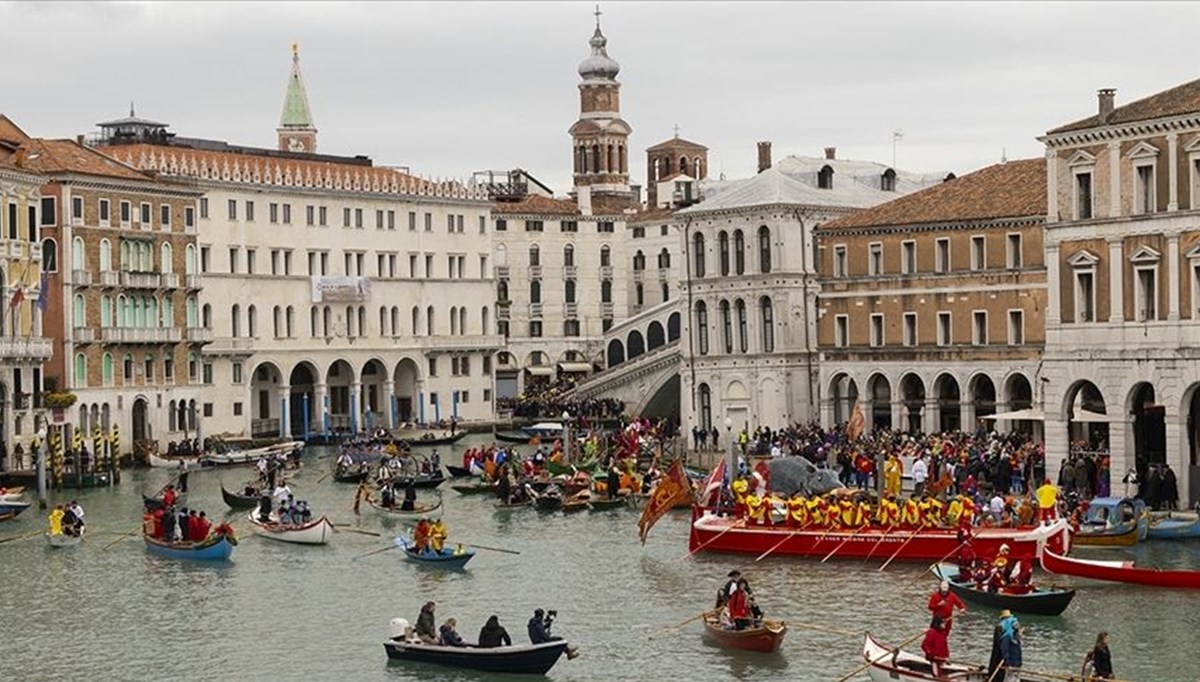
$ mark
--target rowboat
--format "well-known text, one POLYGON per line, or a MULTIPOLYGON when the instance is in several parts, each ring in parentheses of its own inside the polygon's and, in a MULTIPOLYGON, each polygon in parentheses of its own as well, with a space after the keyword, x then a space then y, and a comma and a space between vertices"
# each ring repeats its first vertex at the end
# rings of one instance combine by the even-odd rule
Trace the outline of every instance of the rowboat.
MULTIPOLYGON (((957 550, 960 543, 954 528, 930 528, 914 531, 873 526, 857 530, 831 531, 818 527, 796 529, 786 525, 748 525, 745 519, 724 517, 695 506, 689 541, 689 550, 744 553, 760 555, 767 551, 774 555, 823 557, 834 553, 841 558, 857 558, 878 557, 881 563, 894 556, 896 560, 940 561, 957 550)), ((1012 560, 1027 560, 1038 556, 1045 546, 1062 552, 1068 550, 1071 539, 1066 519, 1057 519, 1053 524, 1015 528, 978 528, 971 539, 979 556, 998 555, 1001 545, 1008 544, 1012 560)))
POLYGON ((317 545, 327 544, 336 530, 325 516, 306 524, 279 524, 276 516, 272 515, 270 522, 264 523, 260 518, 257 511, 252 511, 248 517, 249 521, 255 528, 256 533, 267 538, 296 544, 317 545))
POLYGON ((467 435, 467 431, 457 431, 453 434, 444 431, 440 434, 429 431, 424 432, 398 432, 397 440, 409 447, 434 446, 441 446, 453 444, 467 435))
POLYGON ((562 503, 561 510, 564 514, 569 513, 573 513, 586 510, 590 508, 588 502, 585 500, 573 500, 562 503))
POLYGON ((1080 528, 1075 535, 1074 542, 1079 545, 1094 546, 1129 546, 1148 537, 1150 525, 1150 515, 1144 502, 1137 498, 1100 497, 1092 499, 1089 503, 1080 528))
POLYGON ((743 630, 731 630, 723 628, 716 612, 709 612, 703 619, 706 637, 722 648, 765 653, 773 653, 779 650, 788 629, 786 622, 765 620, 760 626, 747 628, 743 630))
POLYGON ((224 452, 211 452, 204 455, 200 458, 201 465, 220 466, 227 466, 251 464, 264 457, 269 458, 280 455, 289 457, 303 449, 306 444, 302 441, 285 441, 261 447, 229 450, 224 452))
POLYGON ((225 489, 222 484, 221 489, 224 502, 232 509, 249 509, 257 507, 260 502, 261 496, 248 496, 232 492, 225 489))
POLYGON ((517 509, 530 507, 532 504, 531 500, 525 500, 515 503, 510 503, 498 502, 494 505, 497 511, 509 511, 517 509))
POLYGON ((450 485, 451 489, 463 495, 475 495, 493 493, 495 492, 495 485, 488 483, 478 483, 474 484, 468 484, 450 485))
POLYGON ((408 476, 397 474, 391 479, 394 482, 397 489, 401 489, 407 487, 410 481, 413 487, 419 489, 431 489, 436 488, 442 484, 447 478, 440 470, 435 473, 422 473, 415 476, 408 476))
POLYGON ((528 443, 534 438, 551 441, 562 436, 564 429, 562 423, 550 422, 543 422, 529 426, 508 431, 494 432, 494 439, 502 442, 515 443, 528 443))
POLYGON ((539 495, 535 500, 535 506, 540 511, 551 512, 556 511, 562 508, 564 504, 563 498, 558 495, 539 495))
POLYGON ((984 666, 949 662, 942 665, 942 676, 933 676, 931 664, 921 655, 882 645, 868 632, 864 637, 862 656, 867 666, 867 674, 873 682, 935 682, 949 680, 957 682, 988 682, 988 671, 984 666))
POLYGON ((0 520, 6 520, 14 518, 26 510, 31 506, 31 502, 25 502, 11 498, 4 500, 0 500, 0 520))
POLYGON ((189 542, 170 543, 143 535, 146 548, 151 554, 167 558, 181 560, 214 561, 223 561, 229 559, 233 551, 234 544, 227 536, 222 536, 199 543, 189 542))
POLYGON ((1017 613, 1053 616, 1060 615, 1071 602, 1075 594, 1074 589, 1043 588, 1039 587, 1023 594, 1000 592, 992 592, 978 589, 970 582, 955 580, 958 576, 958 567, 953 564, 941 563, 931 567, 931 571, 940 579, 948 582, 952 592, 966 601, 998 609, 1007 609, 1017 613))
POLYGON ((450 465, 444 465, 451 477, 456 478, 462 478, 474 476, 470 469, 458 466, 450 465))
POLYGON ((588 502, 591 511, 595 512, 606 511, 624 507, 628 507, 629 503, 627 499, 623 497, 608 499, 593 499, 588 502))
POLYGON ((152 452, 147 455, 148 465, 154 468, 179 468, 180 464, 185 464, 189 467, 199 467, 202 455, 192 456, 162 456, 152 452))
POLYGON ((359 470, 349 470, 341 472, 335 471, 332 476, 335 482, 348 483, 358 483, 367 479, 370 473, 369 469, 361 469, 359 470))
POLYGON ((490 648, 466 647, 449 647, 424 643, 417 640, 407 640, 401 635, 383 643, 390 661, 405 661, 490 672, 511 673, 533 675, 545 675, 555 664, 569 645, 566 641, 554 641, 533 645, 519 645, 490 648))
POLYGON ((1041 555, 1041 567, 1048 572, 1105 581, 1126 583, 1168 588, 1200 589, 1200 571, 1176 570, 1164 570, 1156 568, 1137 568, 1132 561, 1101 561, 1070 558, 1048 550, 1041 555))
POLYGON ((402 549, 408 560, 428 567, 454 570, 463 568, 468 561, 475 555, 475 550, 466 547, 461 554, 456 554, 454 550, 443 547, 442 552, 434 552, 431 548, 423 552, 417 552, 414 544, 410 539, 400 535, 395 540, 396 546, 402 549))
MULTIPOLYGON (((161 492, 152 497, 143 495, 143 500, 145 508, 152 510, 157 509, 163 506, 163 497, 161 492)), ((187 499, 187 493, 181 493, 177 492, 174 503, 176 507, 181 507, 186 505, 187 499)))
POLYGON ((1083 529, 1076 533, 1073 539, 1073 543, 1078 546, 1125 547, 1137 544, 1141 532, 1138 526, 1132 523, 1124 523, 1107 529, 1093 530, 1083 529))
POLYGON ((439 497, 435 505, 415 505, 413 510, 402 510, 399 504, 394 507, 386 507, 382 505, 376 500, 370 498, 366 500, 369 505, 375 509, 381 512, 396 516, 414 517, 427 515, 439 509, 442 505, 442 499, 439 497))
POLYGON ((1193 518, 1180 518, 1168 516, 1169 517, 1152 520, 1148 534, 1148 539, 1155 540, 1186 539, 1200 537, 1200 515, 1193 518))
POLYGON ((82 543, 82 535, 68 535, 64 533, 52 534, 48 532, 45 535, 50 547, 55 548, 63 548, 76 546, 82 543))

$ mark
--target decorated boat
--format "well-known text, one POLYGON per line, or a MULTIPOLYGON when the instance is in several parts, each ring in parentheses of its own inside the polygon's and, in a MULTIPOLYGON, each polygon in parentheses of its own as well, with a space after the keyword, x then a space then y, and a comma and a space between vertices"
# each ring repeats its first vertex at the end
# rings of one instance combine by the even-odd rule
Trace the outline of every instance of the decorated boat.
POLYGON ((406 517, 418 517, 428 515, 442 507, 443 502, 439 494, 439 496, 436 503, 431 505, 414 505, 413 510, 402 510, 400 503, 393 507, 388 507, 380 504, 378 500, 371 498, 366 500, 370 506, 380 512, 395 516, 406 517))
POLYGON ((32 503, 15 499, 9 498, 0 501, 0 520, 8 520, 14 518, 19 515, 30 507, 32 503))
POLYGON ((270 522, 263 522, 257 511, 251 511, 248 517, 249 522, 253 525, 257 534, 270 539, 297 544, 318 545, 323 545, 329 542, 335 530, 330 521, 323 516, 316 520, 305 524, 279 524, 277 516, 272 515, 270 522))
POLYGON ((227 560, 231 557, 235 543, 228 536, 217 536, 201 542, 180 542, 170 543, 143 535, 144 542, 147 550, 152 554, 170 559, 202 561, 222 561, 227 560))
POLYGON ((931 571, 940 579, 948 582, 952 592, 966 601, 998 609, 1007 609, 1017 613, 1053 616, 1060 615, 1070 604, 1075 594, 1074 589, 1048 588, 1037 587, 1023 593, 1003 592, 994 592, 978 589, 972 581, 959 581, 959 569, 955 564, 940 563, 931 567, 931 571))
POLYGON ((1089 530, 1082 530, 1076 533, 1073 539, 1074 544, 1078 546, 1113 547, 1128 547, 1138 543, 1142 533, 1135 523, 1124 523, 1108 528, 1097 528, 1089 530))
POLYGON ((935 676, 930 663, 922 654, 912 653, 896 648, 889 647, 879 642, 868 632, 864 637, 862 654, 868 675, 873 682, 938 682, 952 680, 956 682, 990 682, 987 669, 980 665, 947 662, 941 666, 941 676, 935 676))
POLYGON ((1150 523, 1150 516, 1145 504, 1141 499, 1135 498, 1101 497, 1090 500, 1087 509, 1074 538, 1075 544, 1082 546, 1129 546, 1146 539, 1149 535, 1150 523))
POLYGON ((210 466, 230 466, 252 464, 261 458, 282 455, 289 458, 305 447, 304 441, 285 441, 264 446, 241 449, 229 449, 224 451, 207 453, 200 458, 200 464, 210 466))
POLYGON ((494 494, 496 486, 489 483, 481 482, 473 484, 456 484, 450 486, 452 490, 464 495, 471 495, 494 494))
MULTIPOLYGON (((872 526, 856 530, 830 531, 820 527, 796 528, 785 525, 749 525, 745 519, 723 516, 695 507, 689 541, 689 550, 739 553, 852 558, 877 557, 882 562, 894 556, 895 560, 941 561, 954 553, 959 547, 956 528, 927 528, 915 531, 872 526)), ((1069 550, 1071 540, 1068 523, 1060 519, 1051 524, 1016 528, 977 528, 972 538, 975 551, 982 556, 998 555, 1001 545, 1008 544, 1013 559, 1033 559, 1046 547, 1062 551, 1069 550)))
POLYGON ((461 552, 445 547, 438 553, 429 548, 422 552, 418 552, 412 540, 404 536, 400 536, 395 539, 396 546, 402 549, 406 557, 410 561, 433 568, 452 569, 461 569, 475 554, 475 550, 465 546, 461 552))
POLYGON ((470 647, 450 647, 433 644, 426 644, 408 634, 411 630, 409 623, 400 617, 391 622, 392 638, 383 643, 390 661, 430 664, 489 672, 535 675, 545 675, 556 663, 569 646, 568 642, 559 640, 538 644, 523 644, 490 648, 470 647))
POLYGON ((1148 533, 1148 540, 1167 540, 1200 538, 1200 515, 1190 514, 1182 517, 1169 516, 1155 519, 1151 522, 1148 533))
POLYGON ((1054 551, 1045 551, 1041 556, 1041 567, 1047 572, 1105 581, 1144 585, 1154 587, 1200 589, 1200 571, 1178 570, 1165 570, 1154 567, 1148 568, 1136 567, 1133 561, 1102 561, 1081 559, 1065 556, 1054 551))
POLYGON ((765 653, 773 653, 779 650, 788 629, 786 622, 765 620, 761 625, 740 630, 725 629, 721 626, 719 617, 714 611, 703 616, 705 635, 708 639, 722 648, 765 653))
POLYGON ((233 509, 252 509, 259 505, 261 497, 260 495, 249 496, 229 491, 221 484, 221 491, 223 499, 227 506, 233 509))
POLYGON ((82 541, 82 534, 78 535, 69 535, 65 533, 60 533, 54 534, 47 532, 45 535, 49 546, 53 548, 61 548, 72 547, 80 545, 82 541))

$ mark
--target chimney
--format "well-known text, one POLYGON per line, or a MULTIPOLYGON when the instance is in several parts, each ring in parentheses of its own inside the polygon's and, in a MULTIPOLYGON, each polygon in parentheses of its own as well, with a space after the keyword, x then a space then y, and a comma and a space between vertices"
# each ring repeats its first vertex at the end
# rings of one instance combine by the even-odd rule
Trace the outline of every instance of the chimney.
POLYGON ((582 216, 589 216, 592 214, 591 187, 587 185, 577 187, 577 204, 582 216))
POLYGON ((81 134, 77 134, 76 141, 79 146, 84 146, 85 135, 81 134))
POLYGON ((1114 108, 1114 104, 1115 88, 1106 88, 1098 90, 1098 112, 1099 118, 1102 123, 1106 124, 1114 108))
POLYGON ((758 157, 758 172, 760 173, 768 169, 774 164, 772 162, 771 141, 761 141, 757 143, 758 157))
POLYGON ((824 149, 825 159, 830 160, 836 160, 836 147, 825 147, 824 149))

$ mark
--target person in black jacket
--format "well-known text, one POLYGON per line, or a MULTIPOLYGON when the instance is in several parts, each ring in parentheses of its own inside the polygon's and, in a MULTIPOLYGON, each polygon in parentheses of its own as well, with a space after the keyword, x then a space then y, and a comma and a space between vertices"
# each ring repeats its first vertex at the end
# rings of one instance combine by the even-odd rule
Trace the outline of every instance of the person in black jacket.
POLYGON ((498 615, 492 615, 480 631, 478 642, 479 648, 493 648, 501 646, 511 646, 512 642, 510 637, 505 628, 499 624, 498 615))
POLYGON ((1112 678, 1113 674, 1111 655, 1108 644, 1108 633, 1103 631, 1098 634, 1094 648, 1086 655, 1084 663, 1085 670, 1090 662, 1092 668, 1092 679, 1106 680, 1112 678))

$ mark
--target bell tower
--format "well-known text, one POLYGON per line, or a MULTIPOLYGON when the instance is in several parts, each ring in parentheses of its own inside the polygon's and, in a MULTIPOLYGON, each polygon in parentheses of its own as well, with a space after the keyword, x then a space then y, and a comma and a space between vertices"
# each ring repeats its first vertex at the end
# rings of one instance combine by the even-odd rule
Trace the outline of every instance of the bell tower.
POLYGON ((284 104, 278 129, 278 148, 282 151, 312 153, 316 151, 316 142, 317 130, 313 122, 305 88, 299 67, 298 44, 292 43, 292 66, 287 85, 284 104))
POLYGON ((573 145, 573 195, 577 195, 580 189, 587 187, 592 197, 609 197, 631 200, 632 196, 629 180, 627 142, 632 129, 620 116, 620 84, 616 79, 620 69, 619 64, 606 53, 607 40, 600 27, 600 10, 597 6, 595 31, 589 42, 592 54, 579 64, 580 117, 569 129, 573 145))

